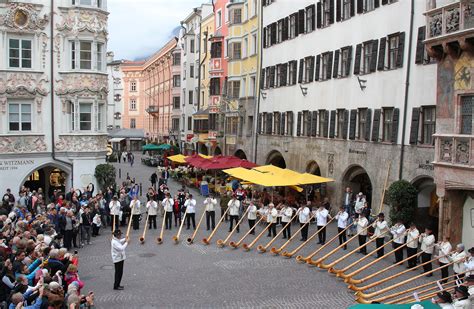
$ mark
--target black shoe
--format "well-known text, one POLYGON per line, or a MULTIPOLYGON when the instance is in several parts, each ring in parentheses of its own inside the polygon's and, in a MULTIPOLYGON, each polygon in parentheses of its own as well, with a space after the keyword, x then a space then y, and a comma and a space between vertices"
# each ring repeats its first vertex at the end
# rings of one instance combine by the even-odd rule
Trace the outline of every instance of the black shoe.
POLYGON ((122 286, 118 286, 120 287, 114 287, 114 290, 124 290, 124 287, 122 286))
POLYGON ((318 242, 317 244, 322 244, 322 242, 318 242))
POLYGON ((286 236, 283 236, 282 239, 286 239, 286 236))
POLYGON ((189 226, 188 228, 187 226, 186 230, 190 230, 189 226))

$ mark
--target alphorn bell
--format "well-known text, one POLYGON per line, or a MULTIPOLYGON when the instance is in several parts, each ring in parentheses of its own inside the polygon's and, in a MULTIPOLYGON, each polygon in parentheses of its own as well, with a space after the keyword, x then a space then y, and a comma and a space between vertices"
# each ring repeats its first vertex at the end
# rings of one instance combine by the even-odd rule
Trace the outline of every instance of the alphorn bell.
MULTIPOLYGON (((288 240, 279 248, 278 249, 274 247, 271 248, 271 253, 275 254, 276 255, 280 253, 285 247, 289 245, 289 244, 298 234, 305 226, 310 224, 310 221, 314 218, 315 214, 312 214, 306 223, 303 224, 288 240)), ((299 212, 298 213, 299 215, 299 212)))
POLYGON ((224 247, 226 245, 230 238, 238 228, 241 223, 247 214, 250 207, 247 207, 247 208, 235 226, 224 240, 219 239, 216 244, 220 247, 224 247))
POLYGON ((322 228, 318 230, 305 241, 292 251, 290 252, 285 251, 281 253, 281 255, 286 257, 290 258, 300 250, 310 241, 319 234, 319 232, 331 223, 335 218, 336 217, 332 218, 322 227, 322 228))
POLYGON ((249 251, 262 236, 269 228, 271 226, 272 222, 269 222, 265 228, 263 229, 261 233, 257 235, 255 239, 249 244, 244 243, 243 246, 243 248, 245 251, 249 251))
MULTIPOLYGON (((431 274, 442 269, 446 267, 448 267, 455 263, 456 262, 451 262, 440 267, 439 267, 432 270, 407 279, 376 291, 371 293, 363 293, 362 291, 358 291, 354 294, 357 296, 357 301, 360 299, 364 299, 366 300, 375 296, 382 294, 391 290, 397 288, 424 276, 431 274)), ((396 274, 387 278, 390 278, 387 280, 390 280, 399 276, 399 274, 396 274)))
POLYGON ((219 227, 222 223, 226 215, 230 208, 228 206, 226 210, 222 215, 215 228, 207 238, 203 238, 202 241, 203 244, 208 245, 209 245, 211 240, 218 229, 219 227))
POLYGON ((261 245, 258 246, 257 249, 259 252, 264 253, 268 248, 283 232, 287 227, 288 225, 292 224, 292 222, 297 215, 298 215, 296 212, 295 214, 291 219, 290 221, 286 223, 284 227, 275 235, 275 237, 270 240, 265 246, 261 245))
POLYGON ((187 213, 188 207, 186 207, 186 211, 185 212, 179 228, 178 233, 174 236, 171 238, 174 240, 175 244, 177 244, 179 243, 179 239, 182 229, 183 228, 187 213))
POLYGON ((204 211, 200 218, 200 219, 194 232, 191 237, 187 238, 187 244, 192 244, 196 235, 203 220, 205 216, 206 212, 207 211, 204 211))
POLYGON ((339 236, 346 232, 346 230, 350 228, 354 223, 354 222, 350 224, 347 227, 332 238, 327 242, 312 253, 306 257, 304 257, 300 255, 297 256, 296 259, 297 262, 301 263, 309 261, 317 254, 335 240, 338 239, 339 236))
POLYGON ((158 244, 162 244, 163 240, 163 236, 165 224, 167 213, 165 210, 163 218, 162 225, 159 237, 157 238, 157 242, 158 244))
POLYGON ((148 225, 149 216, 148 212, 147 215, 146 219, 143 233, 141 237, 139 238, 140 244, 144 244, 145 242, 145 237, 148 225))
MULTIPOLYGON (((248 230, 238 242, 235 242, 231 241, 228 245, 234 248, 238 248, 244 239, 249 235, 252 230, 252 228, 248 230)), ((255 224, 253 228, 254 232, 255 231, 255 227, 262 221, 264 217, 262 215, 260 218, 255 224)))

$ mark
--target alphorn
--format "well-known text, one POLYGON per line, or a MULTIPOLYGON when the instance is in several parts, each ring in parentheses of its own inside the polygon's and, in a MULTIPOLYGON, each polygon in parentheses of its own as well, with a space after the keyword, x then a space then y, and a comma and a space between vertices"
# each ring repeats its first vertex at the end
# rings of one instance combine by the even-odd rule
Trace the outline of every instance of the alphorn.
POLYGON ((149 216, 148 212, 147 215, 146 219, 143 233, 141 237, 139 238, 140 244, 144 244, 145 242, 145 237, 148 225, 149 216))
POLYGON ((217 241, 217 245, 220 247, 224 247, 226 245, 230 238, 238 228, 241 223, 247 214, 249 209, 249 207, 247 207, 247 208, 235 226, 224 240, 220 239, 217 241))
POLYGON ((228 206, 226 210, 222 215, 215 228, 207 238, 203 238, 202 241, 203 244, 208 245, 209 245, 211 240, 216 232, 223 221, 226 215, 230 208, 228 206))
POLYGON ((131 208, 131 211, 129 219, 129 223, 127 228, 126 237, 129 237, 132 221, 132 216, 133 218, 132 211, 135 206, 136 202, 134 202, 131 208))
MULTIPOLYGON (((439 267, 425 273, 420 274, 389 286, 376 291, 371 293, 364 293, 361 291, 354 292, 357 297, 356 301, 357 300, 362 299, 368 300, 366 299, 372 298, 375 296, 382 294, 391 290, 397 288, 422 277, 433 273, 442 269, 446 267, 448 267, 455 263, 456 262, 451 262, 440 267, 439 267)), ((395 274, 397 275, 390 276, 388 280, 390 280, 399 276, 399 274, 395 274)))
POLYGON ((186 219, 186 217, 188 208, 187 206, 183 217, 183 218, 181 222, 181 224, 179 228, 178 233, 174 236, 171 238, 174 240, 175 244, 178 244, 179 242, 179 238, 186 219))
MULTIPOLYGON (((353 275, 354 276, 366 269, 375 264, 387 256, 404 247, 411 242, 411 241, 410 241, 399 247, 390 251, 382 256, 367 264, 348 274, 338 273, 337 276, 340 277, 344 278, 346 283, 359 284, 365 281, 366 280, 360 279, 353 279, 353 275)), ((421 254, 423 252, 419 252, 421 253, 418 253, 413 256, 408 257, 390 266, 389 266, 387 270, 402 264, 406 261, 410 260, 411 258, 415 258, 421 254)), ((358 262, 362 261, 365 257, 355 262, 359 263, 358 262)), ((354 266, 352 265, 357 263, 353 263, 347 267, 345 268, 350 268, 349 266, 354 266)), ((366 257, 371 255, 371 254, 375 252, 376 251, 374 251, 369 254, 366 257)), ((343 269, 342 272, 346 272, 346 269, 343 269)), ((413 241, 418 239, 416 238, 412 240, 413 241)))
POLYGON ((162 225, 159 237, 157 238, 157 242, 158 244, 162 244, 163 240, 163 236, 165 224, 167 214, 166 210, 163 217, 162 225))
MULTIPOLYGON (((233 247, 234 248, 238 248, 244 239, 249 235, 252 230, 252 228, 250 228, 241 239, 237 242, 230 241, 229 246, 233 247)), ((262 221, 264 217, 262 215, 260 218, 255 224, 253 228, 254 232, 255 231, 255 227, 262 221)))
POLYGON ((117 216, 113 215, 113 222, 112 233, 114 233, 116 224, 116 217, 117 216))
POLYGON ((203 220, 205 216, 206 212, 207 211, 204 211, 200 218, 200 219, 194 232, 191 237, 187 238, 187 244, 192 244, 196 235, 203 220))
MULTIPOLYGON (((312 214, 306 223, 303 224, 288 240, 278 249, 274 247, 271 248, 271 253, 275 254, 276 255, 280 253, 285 247, 289 245, 289 244, 300 232, 305 226, 310 224, 310 221, 314 218, 315 214, 312 214)), ((309 226, 308 227, 309 229, 309 226)))
MULTIPOLYGON (((386 303, 388 304, 395 304, 407 301, 411 298, 413 298, 413 295, 409 295, 401 298, 396 299, 389 302, 386 303)), ((439 290, 439 286, 436 284, 435 286, 419 291, 415 292, 419 295, 434 291, 435 290, 439 290)), ((445 286, 449 284, 455 283, 459 280, 457 279, 455 279, 442 284, 445 285, 445 286)), ((419 289, 419 287, 416 287, 415 290, 419 289)), ((405 292, 404 295, 406 292, 405 290, 405 292)))
POLYGON ((275 235, 275 237, 270 240, 265 246, 261 245, 258 246, 257 249, 259 252, 264 253, 283 232, 287 227, 288 225, 292 224, 292 222, 297 215, 298 215, 296 212, 295 214, 291 219, 290 221, 286 223, 284 227, 275 235))
MULTIPOLYGON (((429 294, 421 296, 420 299, 420 301, 422 301, 433 298, 435 296, 438 294, 438 290, 437 292, 433 292, 429 294)), ((455 289, 458 285, 456 284, 449 287, 444 288, 443 291, 446 291, 450 293, 454 293, 455 289)), ((410 301, 406 301, 401 304, 406 304, 412 302, 410 301)))
POLYGON ((359 236, 359 234, 364 232, 368 230, 371 226, 372 225, 367 225, 365 228, 355 235, 350 238, 346 241, 322 257, 315 261, 314 261, 311 259, 306 261, 306 263, 311 264, 309 265, 319 266, 322 262, 323 261, 336 252, 341 248, 345 246, 352 240, 359 236))
POLYGON ((332 218, 320 229, 319 229, 305 241, 292 251, 290 252, 284 251, 280 254, 285 257, 290 258, 300 250, 310 241, 318 235, 320 231, 328 226, 335 218, 336 217, 332 218))
POLYGON ((296 261, 301 263, 310 261, 311 259, 323 249, 325 248, 331 243, 335 240, 338 239, 339 236, 346 232, 346 230, 350 228, 354 223, 353 221, 352 223, 347 226, 347 227, 332 238, 327 242, 312 253, 306 257, 299 255, 296 257, 296 261))
POLYGON ((242 246, 245 251, 249 251, 262 236, 269 228, 271 226, 272 222, 269 222, 265 228, 263 229, 261 233, 257 235, 255 239, 249 244, 244 243, 242 246))
MULTIPOLYGON (((373 283, 366 285, 367 286, 358 287, 353 284, 349 285, 348 288, 355 291, 362 291, 367 289, 378 285, 382 283, 390 280, 404 274, 416 269, 433 262, 436 261, 442 257, 437 257, 431 260, 420 264, 412 268, 404 270, 405 271, 400 272, 394 277, 395 276, 390 276, 382 279, 373 283)), ((365 281, 374 277, 386 271, 392 267, 387 267, 364 278, 364 282, 365 281)), ((392 264, 395 265, 397 264, 392 264)))

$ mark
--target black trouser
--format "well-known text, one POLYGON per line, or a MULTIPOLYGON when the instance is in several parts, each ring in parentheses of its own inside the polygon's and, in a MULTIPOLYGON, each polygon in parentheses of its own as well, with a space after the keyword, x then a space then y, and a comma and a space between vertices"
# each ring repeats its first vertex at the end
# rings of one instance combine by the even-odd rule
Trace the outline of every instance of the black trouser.
POLYGON ((308 237, 308 232, 309 224, 301 223, 300 222, 300 227, 304 227, 301 230, 301 236, 303 241, 306 241, 308 237))
POLYGON ((269 223, 268 234, 267 236, 271 237, 275 237, 276 235, 276 224, 278 223, 269 223))
MULTIPOLYGON (((422 263, 423 263, 427 262, 431 260, 432 254, 430 254, 423 252, 421 256, 422 263)), ((427 263, 429 264, 423 265, 423 268, 425 273, 432 270, 432 263, 427 263)))
POLYGON ((114 281, 114 288, 118 288, 120 285, 123 273, 124 260, 122 260, 122 261, 114 263, 115 270, 114 281))
POLYGON ((181 224, 181 213, 179 210, 178 212, 174 212, 174 219, 175 227, 176 227, 181 224))
POLYGON ((382 257, 384 254, 384 248, 382 248, 382 247, 384 243, 384 237, 379 237, 377 238, 376 239, 377 256, 378 257, 382 257))
POLYGON ((415 256, 417 253, 417 248, 413 248, 407 247, 407 257, 410 257, 410 259, 408 259, 408 267, 411 268, 415 267, 417 263, 417 260, 415 256))
MULTIPOLYGON (((359 246, 361 246, 365 244, 367 239, 367 235, 360 235, 359 233, 358 238, 359 242, 359 246)), ((360 253, 367 254, 367 247, 365 246, 363 247, 359 250, 360 253)))
POLYGON ((140 215, 132 215, 132 220, 133 230, 138 230, 139 228, 139 221, 140 215))
MULTIPOLYGON (((403 250, 401 249, 399 249, 394 252, 395 255, 395 259, 397 263, 403 260, 403 250)), ((394 241, 393 245, 394 243, 394 249, 396 249, 403 245, 404 244, 395 243, 394 241)))
MULTIPOLYGON (((195 213, 187 213, 186 217, 187 228, 188 229, 190 228, 190 224, 192 220, 193 229, 196 229, 195 218, 195 213)), ((170 223, 171 225, 171 222, 170 223)))
POLYGON ((282 222, 283 226, 284 226, 283 231, 283 237, 285 238, 289 238, 287 239, 291 238, 291 222, 282 222), (286 228, 285 226, 286 224, 286 228))
POLYGON ((79 229, 73 229, 72 236, 72 242, 74 247, 76 248, 78 247, 77 244, 77 237, 79 233, 79 229))
MULTIPOLYGON (((222 218, 227 209, 228 208, 222 208, 221 206, 221 218, 222 218)), ((225 219, 223 219, 227 222, 229 219, 229 215, 227 212, 225 215, 225 219)))
POLYGON ((232 231, 233 227, 233 223, 235 220, 235 223, 237 226, 237 232, 239 232, 239 225, 238 227, 237 223, 238 225, 239 217, 238 215, 230 215, 230 225, 229 232, 232 231))
POLYGON ((318 234, 319 242, 322 244, 324 244, 326 240, 326 227, 324 226, 317 226, 317 230, 319 231, 318 234))
POLYGON ((248 222, 249 224, 250 234, 255 234, 255 226, 256 220, 253 220, 249 219, 248 222))
POLYGON ((65 230, 64 235, 64 245, 68 251, 71 249, 72 245, 73 234, 73 230, 65 230))
POLYGON ((97 236, 99 235, 99 231, 100 227, 94 224, 92 224, 92 236, 97 236))
POLYGON ((148 228, 151 229, 153 227, 155 229, 157 229, 157 224, 156 219, 157 215, 149 215, 149 224, 148 228))
MULTIPOLYGON (((165 229, 167 229, 171 230, 172 226, 172 219, 173 213, 172 211, 168 212, 168 210, 165 215, 166 216, 165 221, 165 229)), ((187 214, 187 217, 189 217, 189 214, 187 214)))
POLYGON ((115 229, 118 229, 119 227, 119 215, 111 215, 112 220, 112 224, 110 224, 111 228, 111 230, 114 230, 113 223, 114 221, 115 223, 115 229))
MULTIPOLYGON (((339 244, 341 245, 346 242, 347 238, 346 240, 346 233, 345 228, 342 228, 338 227, 338 231, 339 237, 338 235, 339 240, 339 244), (342 233, 340 232, 345 231, 342 233)), ((344 249, 347 249, 347 245, 344 245, 344 249)))
MULTIPOLYGON (((449 275, 449 267, 444 267, 442 268, 441 269, 441 276, 443 280, 440 282, 444 283, 447 283, 448 280, 446 279, 449 275)), ((449 263, 444 263, 440 262, 440 267, 447 265, 449 263)))
POLYGON ((209 230, 212 226, 212 230, 216 229, 215 228, 215 211, 206 211, 206 222, 207 230, 209 230))
POLYGON ((128 212, 127 214, 125 213, 122 214, 122 219, 120 223, 121 226, 126 226, 127 222, 127 217, 128 219, 130 215, 128 212))

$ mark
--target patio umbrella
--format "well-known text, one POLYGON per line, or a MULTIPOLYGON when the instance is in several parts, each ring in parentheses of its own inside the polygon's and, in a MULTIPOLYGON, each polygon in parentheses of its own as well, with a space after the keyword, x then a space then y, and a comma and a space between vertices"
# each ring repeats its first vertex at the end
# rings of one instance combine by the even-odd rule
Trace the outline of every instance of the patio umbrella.
POLYGON ((168 144, 162 144, 158 146, 158 150, 169 150, 172 146, 168 144))
POLYGON ((194 167, 200 167, 204 163, 209 161, 211 160, 201 157, 203 156, 197 155, 193 155, 185 158, 186 163, 194 167))
POLYGON ((258 165, 252 162, 245 160, 232 156, 217 156, 210 160, 208 161, 210 162, 204 162, 201 167, 202 169, 211 170, 220 170, 239 167, 248 168, 252 168, 258 166, 258 165))
POLYGON ((147 144, 142 147, 142 150, 147 151, 153 151, 160 150, 159 146, 154 144, 147 144))

